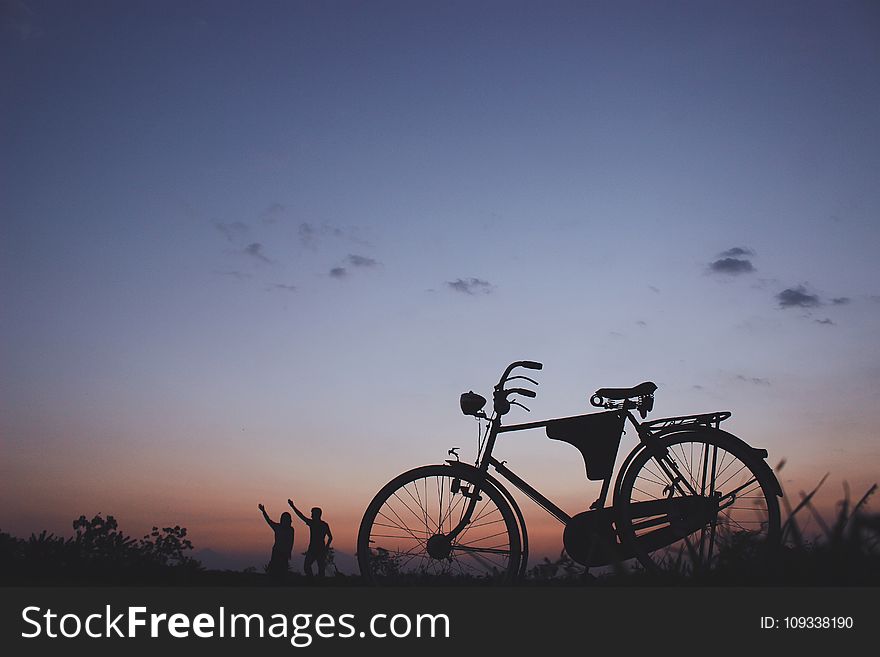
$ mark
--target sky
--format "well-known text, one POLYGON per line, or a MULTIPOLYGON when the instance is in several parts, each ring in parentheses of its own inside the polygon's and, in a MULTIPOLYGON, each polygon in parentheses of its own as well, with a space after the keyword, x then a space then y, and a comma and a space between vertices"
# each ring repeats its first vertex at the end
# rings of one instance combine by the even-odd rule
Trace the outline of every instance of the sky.
MULTIPOLYGON (((339 550, 352 553, 359 519, 376 490, 404 469, 444 460, 451 446, 474 459, 477 427, 458 410, 458 394, 469 389, 487 395, 508 362, 527 358, 545 363, 531 414, 514 408, 510 422, 582 414, 596 388, 657 382, 654 418, 722 409, 734 412, 725 428, 768 452, 791 501, 830 472, 817 503, 830 510, 848 485, 856 498, 880 478, 876 397, 880 387, 880 184, 880 10, 874 2, 51 2, 3 0, 0 18, 0 529, 22 537, 44 529, 68 536, 78 515, 111 514, 135 537, 157 525, 185 525, 196 547, 262 565, 273 540, 256 507, 261 502, 277 517, 291 496, 300 507, 322 506, 339 550)), ((495 455, 571 514, 588 508, 600 486, 586 480, 578 450, 533 431, 502 436, 495 455)), ((522 504, 537 553, 559 553, 562 527, 527 500, 522 504)), ((620 449, 636 444, 630 430, 620 449)))

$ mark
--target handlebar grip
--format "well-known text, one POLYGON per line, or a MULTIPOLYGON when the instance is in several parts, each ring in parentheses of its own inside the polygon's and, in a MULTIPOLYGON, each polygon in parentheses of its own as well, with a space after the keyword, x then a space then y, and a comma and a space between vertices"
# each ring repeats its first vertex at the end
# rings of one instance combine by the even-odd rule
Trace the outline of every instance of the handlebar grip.
POLYGON ((543 364, 538 362, 532 361, 523 361, 519 364, 523 367, 531 369, 540 370, 543 368, 543 364))
POLYGON ((532 398, 536 397, 536 392, 527 389, 517 388, 512 388, 505 391, 506 395, 510 394, 515 393, 528 397, 532 398))

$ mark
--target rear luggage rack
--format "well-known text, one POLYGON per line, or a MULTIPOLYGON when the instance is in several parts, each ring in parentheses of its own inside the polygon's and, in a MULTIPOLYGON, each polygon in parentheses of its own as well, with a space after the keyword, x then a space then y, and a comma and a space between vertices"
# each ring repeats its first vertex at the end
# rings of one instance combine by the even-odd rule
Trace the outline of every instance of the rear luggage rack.
POLYGON ((680 427, 685 427, 694 425, 718 428, 720 422, 730 417, 732 412, 726 411, 658 419, 648 422, 642 423, 641 427, 649 429, 654 432, 680 427))

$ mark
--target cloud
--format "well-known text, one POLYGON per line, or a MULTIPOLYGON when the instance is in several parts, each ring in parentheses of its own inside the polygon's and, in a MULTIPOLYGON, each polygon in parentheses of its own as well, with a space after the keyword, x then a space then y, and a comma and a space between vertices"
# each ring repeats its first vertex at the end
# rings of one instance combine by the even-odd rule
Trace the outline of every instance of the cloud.
POLYGON ((719 254, 719 258, 736 258, 744 256, 752 256, 756 254, 752 249, 745 247, 734 247, 719 254))
POLYGON ((298 236, 301 243, 305 246, 313 246, 316 232, 314 226, 306 222, 302 222, 298 228, 298 236))
POLYGON ((712 272, 728 275, 736 275, 753 272, 755 268, 749 260, 731 257, 725 257, 710 263, 709 267, 712 272))
POLYGON ((767 386, 771 385, 769 380, 765 378, 755 377, 747 377, 741 374, 735 376, 736 380, 737 380, 757 385, 767 386))
POLYGON ((246 235, 248 231, 248 226, 242 222, 238 221, 227 223, 214 221, 213 224, 217 230, 221 232, 229 242, 236 242, 242 240, 246 235))
POLYGON ((805 287, 801 285, 794 288, 788 288, 777 294, 776 297, 781 308, 788 308, 792 307, 807 308, 815 307, 821 304, 819 297, 817 295, 808 293, 805 287))
POLYGON ((831 299, 831 303, 834 305, 845 305, 849 303, 850 303, 851 299, 848 297, 839 297, 831 299))
POLYGON ((354 254, 350 254, 347 258, 348 263, 355 267, 373 267, 379 264, 375 259, 364 256, 354 254))
POLYGON ((658 294, 660 293, 660 289, 652 285, 649 285, 648 288, 653 292, 658 294))
POLYGON ((360 236, 360 229, 356 226, 351 226, 344 228, 330 224, 325 223, 318 225, 307 222, 301 222, 298 227, 298 239, 303 246, 313 249, 317 247, 322 238, 328 237, 340 240, 344 240, 358 245, 370 247, 371 243, 360 236))
POLYGON ((264 224, 274 224, 286 211, 286 206, 276 202, 269 205, 265 210, 260 213, 259 217, 264 224))
POLYGON ((293 285, 283 284, 277 283, 272 285, 267 288, 268 291, 275 290, 281 290, 290 292, 294 292, 297 290, 297 286, 293 285))
POLYGON ((266 263, 270 263, 272 262, 264 253, 262 244, 258 242, 255 242, 248 245, 242 249, 242 253, 266 263))
POLYGON ((733 276, 748 273, 754 272, 755 268, 752 263, 748 258, 754 255, 754 251, 750 248, 737 246, 726 250, 719 254, 715 260, 709 264, 709 269, 714 273, 733 276))
POLYGON ((455 291, 470 295, 481 293, 487 294, 491 293, 493 287, 489 282, 482 279, 472 277, 467 279, 460 278, 454 281, 447 281, 445 284, 455 291))
POLYGON ((344 278, 348 276, 348 272, 346 268, 342 267, 334 267, 329 271, 329 275, 334 278, 340 279, 344 278))
POLYGON ((835 325, 835 321, 834 323, 830 318, 826 318, 822 320, 815 319, 814 322, 819 324, 828 325, 835 325))
POLYGON ((637 320, 636 323, 638 326, 645 327, 647 326, 647 322, 643 320, 637 320))
POLYGON ((302 222, 298 228, 298 234, 300 242, 305 246, 310 247, 315 247, 320 236, 331 236, 337 238, 344 237, 344 231, 340 228, 332 225, 324 224, 317 226, 307 222, 302 222))

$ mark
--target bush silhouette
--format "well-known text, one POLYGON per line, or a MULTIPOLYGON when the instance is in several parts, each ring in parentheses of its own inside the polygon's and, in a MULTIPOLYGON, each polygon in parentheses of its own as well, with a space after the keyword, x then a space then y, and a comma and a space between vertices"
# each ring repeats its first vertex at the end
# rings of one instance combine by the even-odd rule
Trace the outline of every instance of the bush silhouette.
POLYGON ((188 582, 201 568, 200 563, 186 554, 193 547, 185 529, 179 526, 162 528, 153 527, 151 533, 138 540, 124 534, 113 516, 97 514, 89 520, 84 515, 73 521, 74 536, 66 539, 43 531, 39 534, 33 534, 26 540, 16 538, 6 533, 0 533, 0 575, 5 583, 100 584, 188 582))

